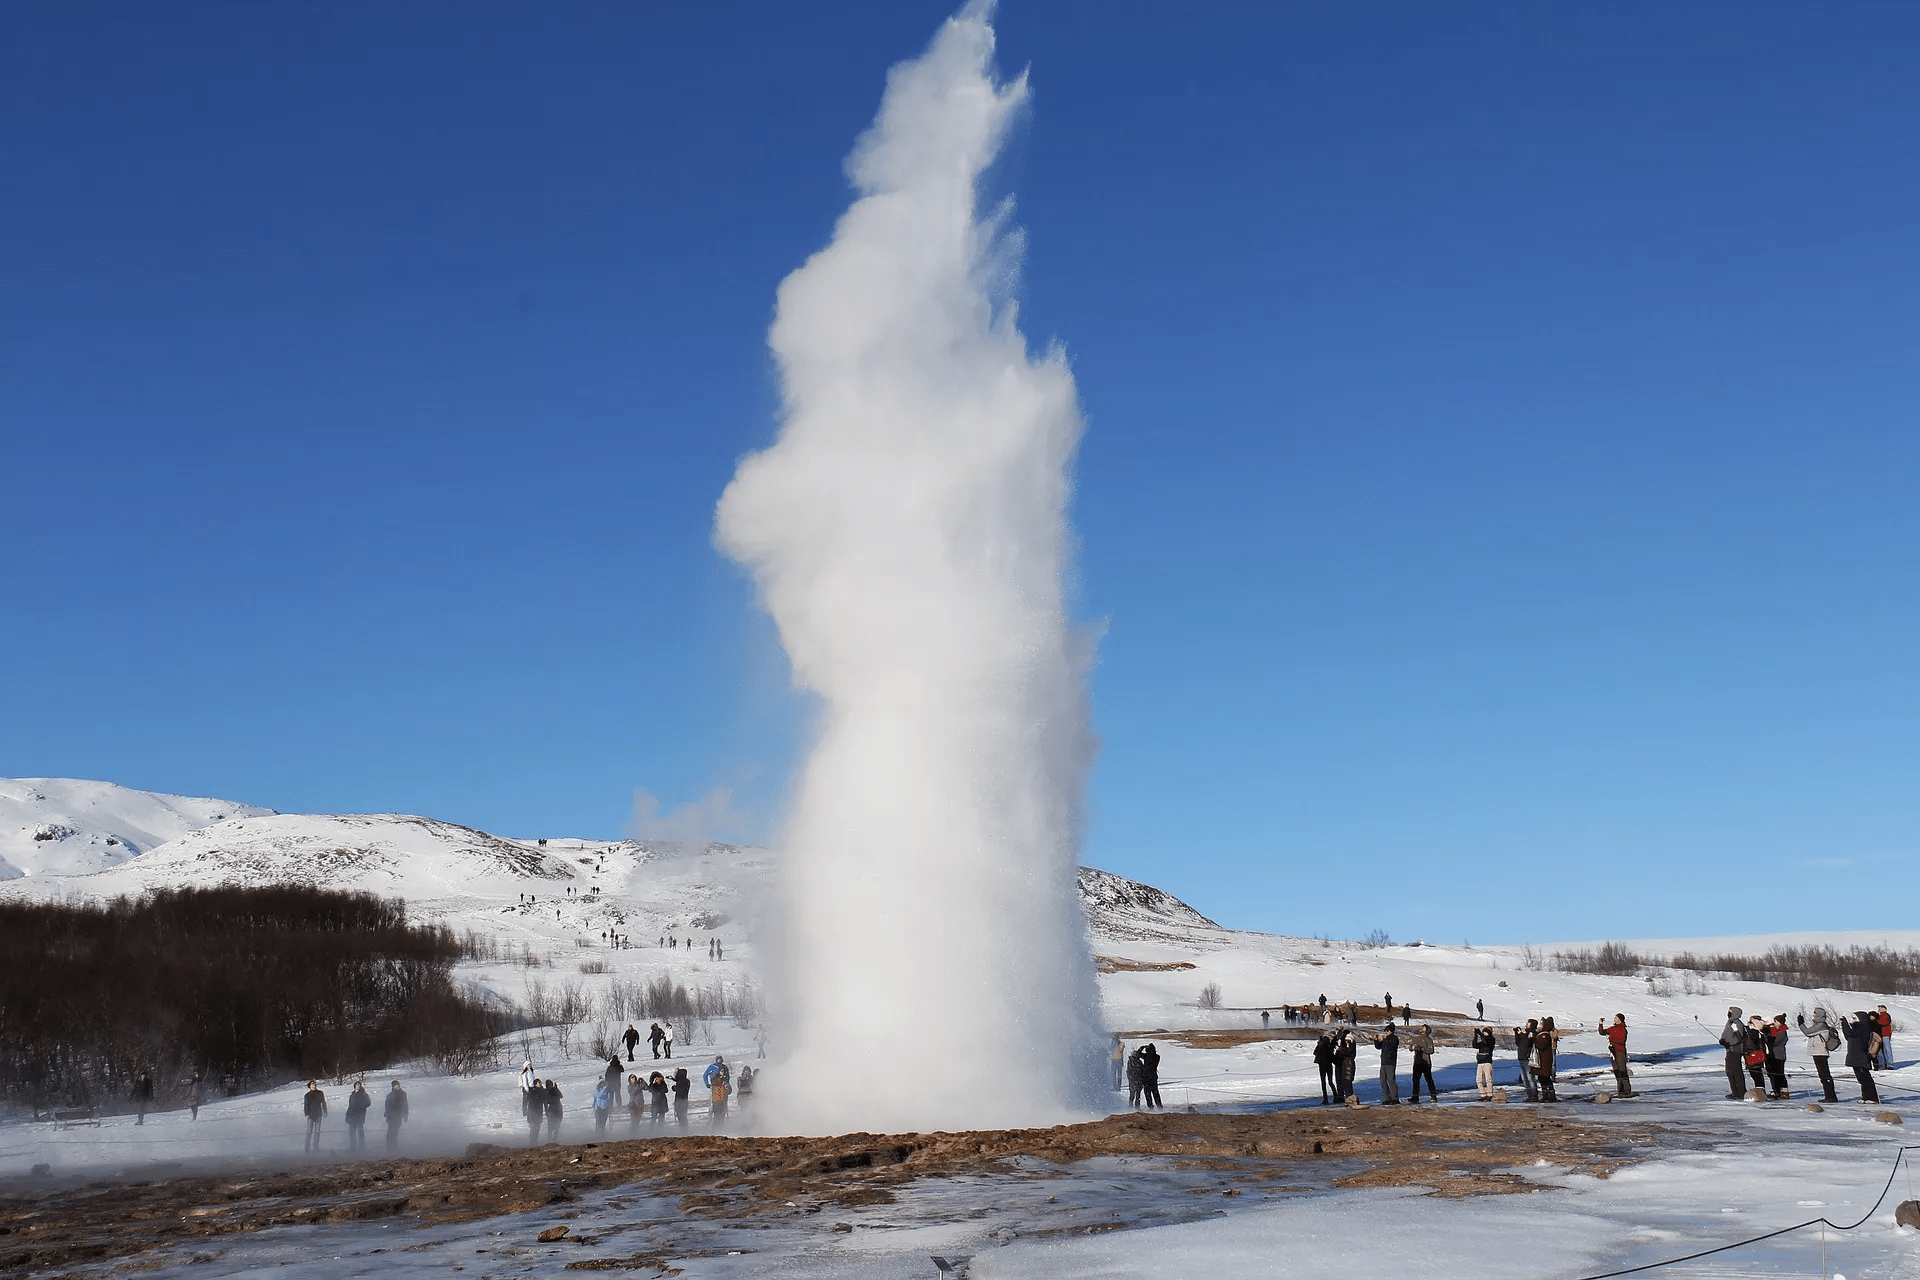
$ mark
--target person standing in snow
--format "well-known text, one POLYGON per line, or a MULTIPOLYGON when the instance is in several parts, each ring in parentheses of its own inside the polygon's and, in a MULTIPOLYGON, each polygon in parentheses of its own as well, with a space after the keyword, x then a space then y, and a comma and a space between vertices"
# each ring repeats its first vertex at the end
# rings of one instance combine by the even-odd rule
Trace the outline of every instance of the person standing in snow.
POLYGON ((1385 995, 1383 1003, 1383 1007, 1386 1016, 1389 1020, 1393 1016, 1394 1004, 1389 990, 1385 995))
POLYGON ((723 1073, 712 1079, 709 1085, 710 1111, 713 1127, 717 1129, 724 1126, 728 1112, 728 1104, 731 1088, 728 1076, 723 1073))
POLYGON ((1123 1088, 1125 1083, 1125 1062, 1127 1055, 1122 1038, 1117 1034, 1112 1037, 1110 1056, 1114 1077, 1114 1088, 1118 1090, 1123 1088))
POLYGON ((1420 1087, 1423 1077, 1426 1082, 1430 1101, 1437 1102, 1437 1090, 1432 1069, 1432 1057, 1434 1048, 1430 1024, 1423 1024, 1410 1040, 1413 1056, 1410 1103, 1417 1104, 1420 1099, 1420 1087))
POLYGON ((591 1102, 595 1126, 596 1137, 603 1137, 615 1100, 612 1089, 607 1078, 603 1077, 594 1086, 591 1102))
POLYGON ((636 1074, 629 1074, 626 1083, 627 1106, 630 1124, 629 1133, 630 1137, 637 1137, 643 1116, 647 1108, 645 1097, 646 1087, 636 1074))
POLYGON ((154 1094, 152 1079, 148 1072, 141 1071, 132 1087, 132 1096, 138 1115, 136 1125, 144 1125, 145 1116, 151 1108, 154 1094))
POLYGON ((1534 1052, 1534 1041, 1538 1026, 1537 1020, 1529 1019, 1524 1027, 1514 1027, 1513 1032, 1519 1067, 1519 1081, 1525 1092, 1529 1102, 1539 1102, 1540 1095, 1536 1079, 1530 1068, 1529 1061, 1534 1052))
POLYGON ((693 1082, 683 1066, 676 1070, 672 1080, 673 1104, 676 1121, 683 1130, 688 1126, 688 1100, 693 1082))
POLYGON ((387 1128, 386 1148, 390 1151, 396 1150, 401 1127, 408 1118, 409 1112, 408 1097, 399 1080, 394 1079, 384 1102, 383 1113, 387 1128))
POLYGON ((664 1124, 668 1108, 669 1084, 661 1072, 657 1070, 651 1073, 646 1087, 650 1102, 650 1124, 656 1127, 664 1124))
POLYGON ((1159 1085, 1159 1064, 1160 1056, 1155 1045, 1149 1042, 1140 1050, 1142 1066, 1142 1091, 1148 1109, 1163 1108, 1159 1085))
POLYGON ((539 1085, 539 1081, 530 1060, 523 1063, 523 1067, 519 1077, 519 1083, 524 1095, 539 1085))
POLYGON ((1807 1041, 1823 1090, 1823 1102, 1838 1103, 1835 1082, 1830 1071, 1829 1056, 1840 1044, 1840 1034, 1829 1024, 1827 1010, 1816 1005, 1811 1023, 1803 1016, 1796 1019, 1807 1041))
POLYGON ((531 1086, 523 1089, 523 1114, 529 1125, 529 1145, 538 1145, 545 1116, 545 1095, 544 1086, 536 1079, 531 1086))
POLYGON ((1607 1040, 1612 1061, 1612 1071, 1616 1079, 1617 1095, 1622 1098, 1632 1097, 1627 1052, 1628 1031, 1624 1014, 1616 1014, 1613 1025, 1609 1027, 1603 1021, 1599 1028, 1600 1032, 1607 1040))
POLYGON ((1557 1073, 1557 1040, 1559 1036, 1555 1026, 1555 1020, 1550 1016, 1542 1020, 1534 1038, 1535 1060, 1535 1073, 1538 1079, 1541 1101, 1550 1103, 1558 1101, 1555 1086, 1555 1077, 1557 1073))
POLYGON ((1313 1052, 1313 1059, 1318 1070, 1320 1088, 1322 1093, 1322 1105, 1328 1105, 1330 1092, 1334 1101, 1339 1101, 1338 1088, 1335 1078, 1334 1065, 1334 1047, 1331 1036, 1323 1032, 1319 1038, 1313 1052))
POLYGON ((197 1070, 193 1074, 189 1087, 189 1105, 192 1119, 196 1121, 198 1112, 204 1101, 205 1086, 201 1075, 197 1070))
POLYGON ((302 1104, 303 1112, 306 1122, 306 1143, 303 1151, 316 1152, 320 1150, 320 1130, 322 1122, 327 1113, 327 1104, 324 1095, 314 1080, 310 1080, 302 1104))
POLYGON ((658 1022, 650 1023, 648 1039, 653 1059, 658 1060, 661 1056, 661 1045, 663 1038, 663 1032, 658 1022))
POLYGON ((662 1031, 662 1041, 665 1058, 670 1060, 673 1055, 674 1031, 670 1018, 664 1024, 662 1031))
POLYGON ((1125 1076, 1129 1108, 1137 1110, 1140 1104, 1144 1083, 1144 1068, 1141 1058, 1141 1050, 1136 1050, 1125 1059, 1125 1076))
POLYGON ((1872 1077, 1874 1047, 1871 1042, 1877 1034, 1875 1017, 1865 1011, 1857 1011, 1851 1024, 1843 1017, 1840 1028, 1848 1046, 1845 1063, 1855 1074, 1861 1089, 1861 1102, 1876 1103, 1880 1101, 1875 1083, 1872 1077))
POLYGON ((1260 1014, 1264 1031, 1270 1027, 1270 1012, 1266 1010, 1262 1010, 1260 1014))
POLYGON ((544 1081, 543 1097, 548 1139, 557 1142, 564 1113, 562 1102, 563 1094, 554 1080, 550 1078, 544 1081))
POLYGON ((629 1064, 633 1062, 636 1048, 641 1035, 633 1025, 629 1023, 622 1038, 626 1047, 626 1057, 629 1064))
POLYGON ((1885 1004, 1877 1005, 1877 1029, 1880 1036, 1879 1069, 1890 1070, 1893 1066, 1893 1059, 1891 1047, 1891 1035, 1894 1028, 1891 1017, 1885 1004))
POLYGON ((608 1089, 612 1105, 618 1106, 621 1101, 621 1080, 624 1073, 620 1058, 616 1054, 611 1056, 604 1074, 604 1079, 608 1089))
POLYGON ((1785 1014, 1780 1012, 1765 1029, 1767 1049, 1766 1071, 1774 1100, 1786 1100, 1789 1096, 1786 1064, 1790 1040, 1790 1033, 1785 1014))
POLYGON ((1472 1039, 1472 1047, 1476 1056, 1476 1085, 1481 1101, 1493 1101, 1493 1063, 1497 1047, 1497 1040, 1492 1028, 1483 1026, 1475 1029, 1472 1039))
POLYGON ((1476 1012, 1477 1018, 1484 1021, 1484 1001, 1476 999, 1476 1012))
POLYGON ((349 1150, 363 1150, 365 1142, 364 1131, 367 1113, 371 1107, 371 1099, 365 1088, 364 1080, 357 1080, 346 1104, 345 1122, 347 1129, 349 1150))
POLYGON ((1381 1035, 1372 1038, 1371 1042, 1380 1053, 1378 1080, 1381 1093, 1382 1105, 1399 1105, 1397 1085, 1397 1056, 1399 1040, 1389 1019, 1385 1024, 1381 1035))
POLYGON ((1767 1041, 1763 1022, 1759 1015, 1753 1015, 1748 1018, 1745 1028, 1744 1060, 1751 1083, 1751 1088, 1765 1094, 1766 1084, 1767 1041))
POLYGON ((1723 1047, 1725 1058, 1724 1066, 1729 1085, 1728 1100, 1744 1100, 1746 1086, 1744 1068, 1744 1058, 1746 1050, 1746 1038, 1745 1027, 1742 1021, 1743 1011, 1738 1007, 1729 1007, 1727 1015, 1727 1021, 1719 1037, 1719 1043, 1723 1047))

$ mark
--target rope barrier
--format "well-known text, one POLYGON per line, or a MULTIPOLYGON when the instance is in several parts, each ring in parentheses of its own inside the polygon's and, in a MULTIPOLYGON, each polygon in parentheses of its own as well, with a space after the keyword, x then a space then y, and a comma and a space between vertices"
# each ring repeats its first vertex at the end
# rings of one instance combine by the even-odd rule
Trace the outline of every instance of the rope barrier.
POLYGON ((1830 1227, 1838 1231, 1851 1231, 1867 1223, 1878 1211, 1892 1187, 1903 1162, 1907 1162, 1907 1153, 1920 1148, 1915 1146, 1903 1146, 1898 1149, 1885 1186, 1871 1208, 1856 1222, 1844 1225, 1836 1223, 1822 1216, 1760 1235, 1678 1257, 1583 1277, 1579 1280, 1606 1280, 1679 1264, 1782 1236, 1812 1226, 1830 1227))

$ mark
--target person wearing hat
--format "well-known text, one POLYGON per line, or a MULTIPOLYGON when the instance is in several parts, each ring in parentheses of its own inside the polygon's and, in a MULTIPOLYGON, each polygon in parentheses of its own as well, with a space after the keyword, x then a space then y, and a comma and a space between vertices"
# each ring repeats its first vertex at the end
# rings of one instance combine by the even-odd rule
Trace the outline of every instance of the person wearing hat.
POLYGON ((1766 1094, 1767 1088, 1766 1074, 1767 1042, 1764 1022, 1760 1015, 1751 1015, 1747 1020, 1745 1027, 1744 1060, 1751 1087, 1766 1094))
POLYGON ((1724 1069, 1729 1083, 1728 1099, 1733 1100, 1744 1100, 1746 1086, 1744 1068, 1744 1057, 1746 1050, 1746 1033, 1742 1022, 1743 1010, 1735 1006, 1728 1009, 1726 1021, 1718 1041, 1725 1053, 1724 1069))

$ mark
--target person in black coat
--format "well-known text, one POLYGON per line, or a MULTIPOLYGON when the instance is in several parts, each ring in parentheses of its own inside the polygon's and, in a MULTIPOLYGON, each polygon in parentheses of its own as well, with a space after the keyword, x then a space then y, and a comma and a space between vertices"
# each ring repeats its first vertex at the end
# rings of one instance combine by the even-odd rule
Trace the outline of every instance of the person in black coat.
POLYGON ((1334 1069, 1334 1047, 1331 1035, 1323 1033, 1319 1038, 1313 1052, 1313 1058, 1318 1070, 1323 1105, 1327 1105, 1332 1094, 1332 1100, 1338 1101, 1338 1091, 1334 1069))
POLYGON ((1141 1050, 1136 1050, 1127 1057, 1125 1065, 1125 1076, 1129 1108, 1138 1109, 1144 1085, 1144 1067, 1141 1060, 1141 1050))
POLYGON ((625 1045, 627 1062, 632 1063, 637 1045, 641 1035, 630 1022, 622 1037, 625 1045))
POLYGON ((1860 1085, 1862 1103, 1876 1103, 1880 1101, 1875 1083, 1872 1078, 1873 1058, 1870 1049, 1870 1042, 1877 1029, 1873 1015, 1863 1011, 1857 1011, 1852 1022, 1842 1019, 1840 1029, 1847 1042, 1846 1065, 1853 1070, 1860 1085))
POLYGON ((673 1104, 676 1121, 684 1129, 688 1124, 688 1100, 692 1085, 692 1081, 686 1069, 682 1067, 677 1069, 672 1079, 673 1104))
POLYGON ((1155 1045, 1149 1043, 1139 1051, 1142 1065, 1142 1094, 1149 1109, 1163 1107, 1159 1086, 1158 1072, 1160 1056, 1155 1045))

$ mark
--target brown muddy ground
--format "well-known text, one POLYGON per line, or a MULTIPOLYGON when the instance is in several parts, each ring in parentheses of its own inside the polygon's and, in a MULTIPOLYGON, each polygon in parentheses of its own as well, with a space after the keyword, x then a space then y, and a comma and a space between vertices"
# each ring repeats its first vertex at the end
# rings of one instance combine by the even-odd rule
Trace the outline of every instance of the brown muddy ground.
POLYGON ((809 1138, 685 1136, 515 1150, 476 1145, 464 1158, 363 1161, 246 1177, 191 1177, 147 1183, 103 1183, 0 1194, 0 1270, 19 1271, 118 1263, 113 1270, 141 1270, 138 1255, 213 1237, 277 1226, 371 1220, 427 1227, 555 1207, 591 1191, 625 1186, 640 1194, 679 1197, 681 1212, 718 1218, 788 1218, 821 1213, 822 1230, 836 1208, 889 1203, 914 1181, 1006 1171, 1059 1168, 1098 1156, 1152 1157, 1175 1169, 1218 1171, 1227 1194, 1294 1189, 1301 1182, 1352 1188, 1421 1184, 1448 1198, 1525 1191, 1531 1184, 1498 1170, 1543 1160, 1603 1177, 1661 1146, 1693 1145, 1691 1134, 1578 1106, 1555 1110, 1499 1105, 1295 1110, 1252 1115, 1175 1113, 1119 1115, 1092 1123, 1044 1129, 809 1138))

